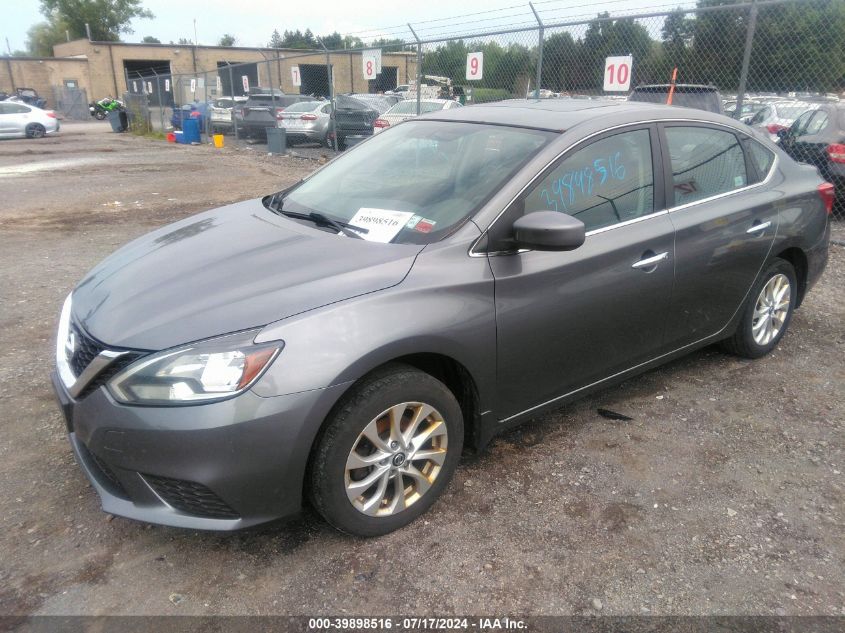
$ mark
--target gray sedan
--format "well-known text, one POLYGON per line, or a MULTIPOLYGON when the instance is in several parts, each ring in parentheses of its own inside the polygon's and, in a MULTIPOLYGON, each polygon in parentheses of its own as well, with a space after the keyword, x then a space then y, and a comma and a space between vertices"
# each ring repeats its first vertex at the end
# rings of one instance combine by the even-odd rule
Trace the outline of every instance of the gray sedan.
POLYGON ((827 263, 832 187, 811 167, 799 165, 769 141, 752 138, 747 127, 716 113, 650 104, 601 101, 545 100, 509 102, 439 111, 379 133, 286 191, 205 212, 138 238, 95 267, 69 295, 61 312, 53 380, 76 457, 108 512, 153 523, 229 531, 297 513, 306 495, 329 523, 348 533, 373 537, 403 527, 426 511, 446 488, 465 448, 483 449, 498 432, 714 342, 748 359, 766 355, 776 346, 827 263))

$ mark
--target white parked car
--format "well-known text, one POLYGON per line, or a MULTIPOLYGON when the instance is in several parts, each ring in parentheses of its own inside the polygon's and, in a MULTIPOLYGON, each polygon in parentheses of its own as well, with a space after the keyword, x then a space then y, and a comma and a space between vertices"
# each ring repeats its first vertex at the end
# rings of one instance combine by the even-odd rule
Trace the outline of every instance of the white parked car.
POLYGON ((224 131, 228 131, 233 127, 232 114, 233 106, 237 104, 243 105, 248 98, 244 96, 235 96, 234 98, 230 97, 222 97, 215 100, 211 105, 210 112, 211 125, 215 130, 224 131))
MULTIPOLYGON (((377 133, 393 125, 395 125, 403 121, 417 116, 417 101, 414 99, 399 102, 379 117, 374 123, 374 133, 377 133)), ((420 113, 423 114, 440 110, 456 108, 463 106, 458 102, 453 100, 437 99, 422 99, 420 102, 420 113)))
POLYGON ((809 110, 816 110, 820 104, 795 101, 769 102, 750 119, 749 125, 768 137, 774 142, 778 141, 778 132, 789 128, 800 115, 809 110))
POLYGON ((19 101, 0 101, 0 138, 41 138, 47 135, 57 133, 61 126, 55 112, 38 108, 19 101))

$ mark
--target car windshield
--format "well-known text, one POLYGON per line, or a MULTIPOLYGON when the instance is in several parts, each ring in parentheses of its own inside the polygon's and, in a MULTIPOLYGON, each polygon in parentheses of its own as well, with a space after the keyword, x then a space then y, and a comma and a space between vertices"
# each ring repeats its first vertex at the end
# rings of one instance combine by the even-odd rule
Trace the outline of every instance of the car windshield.
POLYGON ((220 98, 222 99, 217 99, 214 103, 214 107, 221 108, 228 108, 232 107, 232 99, 220 98))
POLYGON ((295 188, 282 199, 282 212, 304 214, 316 212, 338 221, 367 229, 361 236, 372 241, 412 244, 423 244, 436 241, 461 225, 531 157, 556 135, 551 132, 509 127, 457 122, 412 121, 379 134, 352 151, 341 156, 295 188))
MULTIPOLYGON (((409 100, 396 104, 387 114, 398 114, 402 115, 409 114, 416 114, 416 110, 417 104, 415 100, 409 100)), ((443 109, 444 104, 436 102, 426 101, 420 101, 420 112, 423 114, 443 109)))
POLYGON ((322 102, 312 101, 307 102, 302 102, 294 103, 288 106, 285 110, 287 112, 309 112, 314 110, 324 104, 322 102))

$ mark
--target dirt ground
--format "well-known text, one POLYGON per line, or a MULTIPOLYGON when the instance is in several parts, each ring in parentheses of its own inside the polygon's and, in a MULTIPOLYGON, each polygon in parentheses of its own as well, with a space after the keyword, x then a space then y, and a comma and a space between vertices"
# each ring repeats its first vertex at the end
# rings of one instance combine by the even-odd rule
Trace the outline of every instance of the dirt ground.
MULTIPOLYGON (((74 462, 49 382, 56 318, 64 296, 85 271, 117 246, 146 231, 200 210, 276 190, 314 169, 315 161, 262 155, 262 148, 214 150, 208 147, 185 147, 109 133, 107 124, 66 124, 57 139, 0 142, 0 487, 0 614, 468 614, 788 614, 845 615, 845 456, 845 300, 845 247, 833 244, 828 271, 794 318, 790 332, 773 355, 751 363, 709 348, 545 417, 496 440, 485 454, 466 458, 442 500, 422 519, 403 530, 378 539, 358 540, 335 533, 307 509, 299 519, 235 534, 215 534, 151 526, 102 514, 96 495, 74 462), (600 406, 633 417, 627 422, 604 419, 595 412, 600 406)), ((836 227, 837 240, 845 242, 842 221, 836 227)))

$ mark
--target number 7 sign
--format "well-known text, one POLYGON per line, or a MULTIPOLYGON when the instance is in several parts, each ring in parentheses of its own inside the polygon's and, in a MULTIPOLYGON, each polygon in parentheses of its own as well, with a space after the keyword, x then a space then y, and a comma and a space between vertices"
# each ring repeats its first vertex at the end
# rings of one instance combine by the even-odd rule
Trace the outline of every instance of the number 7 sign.
POLYGON ((632 56, 614 56, 606 58, 604 72, 604 91, 628 91, 630 87, 632 71, 632 56))
POLYGON ((291 72, 292 82, 295 87, 300 87, 302 82, 301 81, 299 66, 291 66, 291 72))
POLYGON ((467 80, 481 80, 483 73, 483 52, 475 52, 467 54, 466 77, 467 80))

